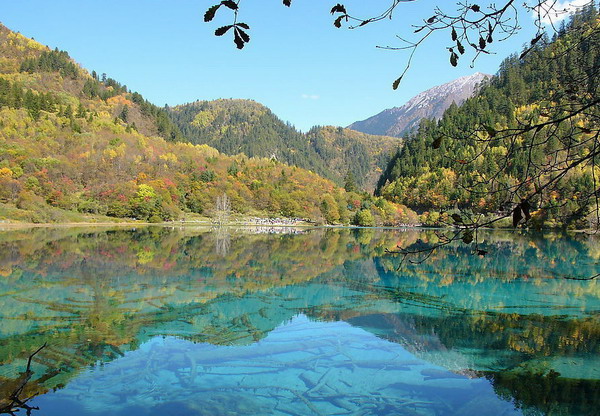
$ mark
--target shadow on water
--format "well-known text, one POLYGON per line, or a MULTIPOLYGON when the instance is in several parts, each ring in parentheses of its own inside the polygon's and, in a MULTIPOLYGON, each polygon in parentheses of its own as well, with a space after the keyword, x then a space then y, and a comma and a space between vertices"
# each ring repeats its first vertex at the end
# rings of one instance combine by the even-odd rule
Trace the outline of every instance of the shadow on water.
POLYGON ((25 367, 28 355, 43 343, 49 344, 32 362, 33 377, 28 390, 45 414, 96 414, 110 408, 112 414, 361 414, 529 414, 592 415, 600 405, 600 323, 600 286, 595 282, 572 281, 561 278, 598 273, 599 244, 588 236, 532 236, 495 232, 482 236, 488 256, 472 256, 464 246, 447 246, 421 265, 407 264, 397 271, 398 260, 384 251, 422 241, 435 243, 435 234, 427 231, 315 230, 301 234, 253 234, 251 229, 211 231, 192 227, 172 228, 150 227, 133 230, 45 229, 0 232, 0 384, 7 387, 25 367))

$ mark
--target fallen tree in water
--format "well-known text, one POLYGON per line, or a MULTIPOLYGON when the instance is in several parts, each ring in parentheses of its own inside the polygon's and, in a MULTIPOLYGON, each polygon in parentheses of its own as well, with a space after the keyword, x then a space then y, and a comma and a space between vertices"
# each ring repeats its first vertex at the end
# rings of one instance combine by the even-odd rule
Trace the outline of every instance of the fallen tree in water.
POLYGON ((28 416, 30 415, 32 410, 40 410, 36 407, 28 406, 27 402, 38 394, 25 395, 29 397, 22 398, 23 393, 28 383, 33 375, 33 371, 31 369, 31 364, 33 357, 46 347, 46 343, 29 356, 25 372, 22 372, 18 378, 5 383, 0 389, 1 393, 8 392, 7 397, 0 397, 0 414, 9 414, 13 415, 20 410, 26 410, 28 416))

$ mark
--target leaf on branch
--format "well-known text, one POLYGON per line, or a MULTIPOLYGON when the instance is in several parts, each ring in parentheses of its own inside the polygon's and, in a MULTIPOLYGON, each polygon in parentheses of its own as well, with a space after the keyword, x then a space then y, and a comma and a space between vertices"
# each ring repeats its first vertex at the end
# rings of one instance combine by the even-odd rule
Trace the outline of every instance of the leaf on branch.
POLYGON ((455 213, 451 215, 451 217, 457 225, 458 224, 463 224, 463 220, 461 216, 459 214, 455 213))
POLYGON ((452 27, 451 37, 453 41, 456 41, 457 39, 458 38, 457 33, 454 27, 452 27))
POLYGON ((452 52, 450 58, 450 62, 453 67, 456 67, 458 62, 458 55, 454 52, 452 52))
POLYGON ((432 143, 432 148, 434 149, 439 149, 442 143, 442 136, 438 136, 432 143))
POLYGON ((221 4, 216 4, 218 5, 214 5, 207 10, 204 15, 204 22, 209 22, 213 20, 215 16, 217 10, 220 8, 221 4))
POLYGON ((468 230, 464 231, 462 238, 463 243, 467 244, 471 244, 473 242, 474 238, 473 234, 471 230, 468 230))
POLYGON ((237 23, 237 26, 241 27, 247 30, 251 29, 250 28, 248 24, 244 23, 237 23))
POLYGON ((435 22, 436 18, 436 16, 434 16, 430 17, 428 20, 427 18, 427 23, 430 24, 435 22))
POLYGON ((363 26, 371 22, 372 20, 373 19, 368 19, 363 21, 359 24, 359 28, 361 26, 363 26))
MULTIPOLYGON (((244 31, 243 30, 236 27, 236 32, 238 32, 243 41, 246 43, 250 41, 250 38, 248 34, 244 31)), ((239 24, 238 25, 239 27, 239 24)))
POLYGON ((458 50, 461 55, 465 53, 465 49, 461 42, 457 40, 457 46, 458 50))
POLYGON ((529 48, 527 49, 520 54, 519 58, 520 60, 524 58, 524 57, 533 49, 529 48))
POLYGON ((533 46, 543 37, 543 33, 537 36, 533 39, 531 41, 531 46, 533 46))
POLYGON ((245 45, 245 43, 249 41, 250 39, 248 35, 243 31, 237 27, 235 27, 234 32, 234 44, 235 42, 237 48, 242 50, 245 45))
POLYGON ((418 28, 413 32, 416 33, 417 33, 423 30, 423 28, 424 30, 426 26, 422 26, 418 28))
POLYGON ((471 6, 470 9, 475 12, 479 12, 480 10, 480 6, 476 4, 475 4, 471 6))
POLYGON ((479 48, 481 49, 485 49, 486 45, 486 41, 480 36, 479 41, 479 48))
POLYGON ((497 132, 493 127, 485 125, 484 128, 490 137, 492 138, 496 136, 497 132))
POLYGON ((493 28, 490 21, 488 21, 488 30, 487 41, 488 43, 492 43, 493 41, 492 35, 493 31, 493 28))
POLYGON ((232 25, 225 25, 227 26, 223 26, 215 30, 215 35, 217 36, 221 36, 223 35, 234 26, 232 25))
POLYGON ((347 14, 347 12, 344 6, 338 3, 331 9, 331 14, 340 13, 347 14))
POLYGON ((232 10, 237 10, 238 8, 238 6, 234 1, 230 0, 224 0, 220 3, 223 5, 231 9, 232 10))
POLYGON ((291 0, 283 0, 283 4, 288 7, 292 6, 291 5, 291 0))
POLYGON ((481 256, 485 256, 488 252, 486 250, 478 249, 477 252, 478 255, 481 256))
POLYGON ((523 217, 522 215, 521 208, 520 204, 514 208, 512 216, 513 218, 513 227, 517 227, 517 226, 523 217))
POLYGON ((393 90, 396 90, 398 87, 403 77, 404 76, 401 76, 395 80, 392 85, 393 90))
POLYGON ((344 15, 341 15, 335 19, 334 23, 333 23, 336 28, 340 28, 341 26, 341 22, 344 17, 344 15))
POLYGON ((237 31, 234 34, 234 43, 235 43, 237 48, 239 49, 243 49, 244 45, 245 45, 243 40, 237 31))

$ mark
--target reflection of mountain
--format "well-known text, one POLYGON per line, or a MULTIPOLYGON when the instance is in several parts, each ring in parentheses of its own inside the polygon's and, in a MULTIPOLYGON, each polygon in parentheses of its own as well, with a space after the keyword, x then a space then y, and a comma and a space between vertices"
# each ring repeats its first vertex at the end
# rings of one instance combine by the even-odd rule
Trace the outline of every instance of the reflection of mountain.
MULTIPOLYGON (((229 236, 229 251, 216 253, 214 235, 202 229, 145 228, 138 230, 99 231, 64 229, 8 232, 0 235, 1 300, 0 355, 1 377, 14 377, 24 366, 26 355, 45 342, 50 344, 36 359, 36 375, 61 369, 61 373, 40 384, 41 389, 66 383, 84 367, 116 358, 156 335, 166 335, 218 345, 250 345, 300 313, 321 321, 344 320, 386 339, 400 344, 420 358, 460 373, 485 374, 501 388, 517 397, 525 387, 519 383, 509 386, 507 380, 521 380, 533 374, 558 371, 561 384, 573 379, 582 386, 597 392, 600 327, 597 322, 599 298, 595 284, 548 278, 593 266, 597 244, 583 240, 540 240, 499 233, 484 236, 491 254, 481 259, 454 247, 435 253, 431 261, 420 265, 409 265, 397 273, 397 260, 385 255, 383 249, 434 238, 433 233, 318 230, 300 235, 243 235, 233 232, 229 236)), ((522 400, 528 407, 536 403, 522 400)))
POLYGON ((178 414, 222 415, 263 414, 301 415, 364 414, 374 415, 397 414, 420 415, 452 413, 463 416, 500 415, 508 416, 521 414, 511 403, 496 396, 489 382, 483 378, 469 378, 455 374, 417 358, 400 345, 380 339, 365 331, 343 322, 314 322, 300 315, 274 329, 260 342, 233 348, 200 343, 196 344, 181 339, 157 337, 142 345, 140 349, 115 360, 110 365, 81 374, 64 389, 36 400, 47 416, 61 416, 65 403, 79 405, 78 416, 95 411, 102 414, 133 415, 144 409, 144 415, 165 415, 176 406, 178 414))

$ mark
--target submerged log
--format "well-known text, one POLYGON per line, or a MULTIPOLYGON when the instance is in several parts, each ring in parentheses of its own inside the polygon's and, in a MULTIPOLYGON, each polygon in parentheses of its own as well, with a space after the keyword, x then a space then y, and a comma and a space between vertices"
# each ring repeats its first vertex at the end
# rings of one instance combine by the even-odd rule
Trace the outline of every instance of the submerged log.
POLYGON ((37 394, 24 398, 20 398, 27 385, 33 375, 33 371, 31 369, 31 364, 35 355, 39 353, 42 349, 46 347, 46 342, 42 346, 29 356, 26 369, 16 380, 7 383, 3 386, 2 390, 6 389, 10 392, 7 398, 0 398, 0 413, 15 415, 15 413, 22 409, 27 411, 27 415, 33 410, 38 410, 38 408, 27 405, 27 402, 37 395, 37 394))

